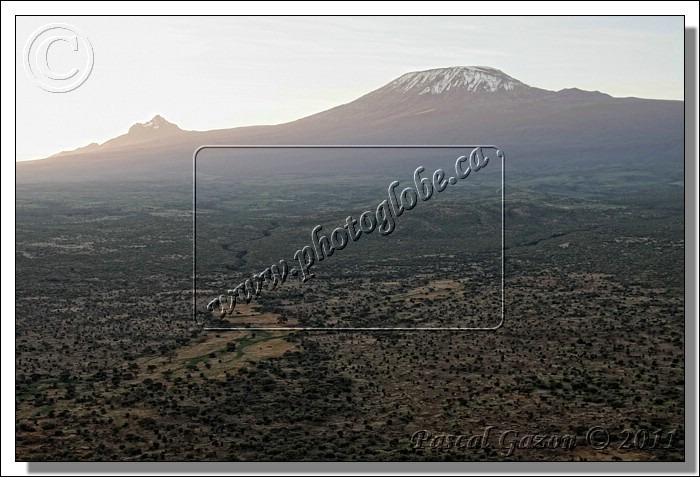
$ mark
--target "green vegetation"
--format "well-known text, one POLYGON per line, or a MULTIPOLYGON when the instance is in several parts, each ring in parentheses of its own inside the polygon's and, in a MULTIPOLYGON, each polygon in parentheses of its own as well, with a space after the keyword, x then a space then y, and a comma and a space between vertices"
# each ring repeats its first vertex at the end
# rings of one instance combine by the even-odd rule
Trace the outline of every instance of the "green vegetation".
MULTIPOLYGON (((16 360, 17 460, 683 460, 684 376, 684 248, 683 189, 645 175, 602 170, 584 177, 528 176, 509 178, 506 195, 505 326, 495 332, 397 331, 270 331, 200 332, 191 322, 191 198, 186 190, 164 182, 110 185, 42 186, 18 185, 16 212, 16 360), (492 449, 467 451, 412 449, 409 437, 418 430, 468 434, 489 427, 555 434, 580 433, 597 424, 612 429, 679 429, 677 445, 667 449, 596 452, 589 447, 521 450, 508 457, 492 449)), ((495 326, 500 318, 500 183, 486 182, 454 187, 402 216, 390 237, 371 234, 315 266, 316 278, 302 285, 295 278, 230 313, 207 315, 210 325, 243 327, 314 326, 495 326)), ((203 303, 281 258, 291 261, 295 251, 310 242, 310 230, 320 223, 326 232, 382 200, 391 175, 332 178, 291 176, 263 189, 256 177, 230 182, 203 171, 198 200, 198 300, 203 303)))

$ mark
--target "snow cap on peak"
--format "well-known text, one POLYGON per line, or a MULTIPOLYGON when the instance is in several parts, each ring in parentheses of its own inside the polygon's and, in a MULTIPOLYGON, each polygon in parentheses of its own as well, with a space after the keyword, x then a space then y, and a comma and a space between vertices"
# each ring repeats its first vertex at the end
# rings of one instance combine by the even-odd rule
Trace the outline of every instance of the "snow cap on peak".
POLYGON ((137 123, 132 126, 129 131, 131 134, 135 133, 142 134, 148 131, 168 132, 172 132, 180 130, 178 126, 168 121, 159 115, 155 115, 152 119, 144 123, 137 123))
POLYGON ((403 93, 415 93, 419 95, 430 94, 441 94, 447 91, 460 89, 472 92, 486 91, 484 92, 509 91, 526 85, 495 68, 480 66, 456 66, 451 67, 412 72, 404 74, 389 84, 390 89, 403 93))
POLYGON ((159 115, 155 115, 151 120, 144 123, 143 124, 144 127, 149 128, 157 129, 161 126, 169 124, 172 124, 167 121, 161 116, 159 115))

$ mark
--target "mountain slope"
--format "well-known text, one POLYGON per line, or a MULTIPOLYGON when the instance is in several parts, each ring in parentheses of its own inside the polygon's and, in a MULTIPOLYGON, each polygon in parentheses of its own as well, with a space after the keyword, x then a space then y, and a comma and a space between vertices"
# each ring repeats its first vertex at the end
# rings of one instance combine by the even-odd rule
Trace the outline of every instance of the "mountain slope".
POLYGON ((146 123, 132 126, 128 133, 100 145, 62 154, 47 160, 17 164, 17 181, 46 180, 41 178, 75 180, 103 178, 117 179, 148 177, 164 171, 186 175, 191 173, 192 152, 201 144, 456 144, 487 143, 500 145, 507 151, 510 171, 530 167, 535 164, 569 165, 583 167, 599 164, 645 169, 657 162, 660 150, 671 163, 670 169, 683 168, 683 102, 611 97, 605 94, 571 88, 555 92, 529 86, 497 69, 486 67, 451 67, 404 74, 386 85, 351 102, 286 124, 228 129, 202 132, 186 131, 158 116, 146 123))

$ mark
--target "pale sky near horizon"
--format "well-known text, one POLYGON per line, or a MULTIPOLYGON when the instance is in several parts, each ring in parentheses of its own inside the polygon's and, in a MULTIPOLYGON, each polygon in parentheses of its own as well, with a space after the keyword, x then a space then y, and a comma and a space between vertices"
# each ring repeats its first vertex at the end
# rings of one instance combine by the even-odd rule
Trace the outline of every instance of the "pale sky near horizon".
MULTIPOLYGON (((614 96, 682 100, 684 83, 684 25, 682 17, 186 17, 18 17, 16 46, 17 160, 36 159, 96 142, 100 143, 126 132, 134 122, 145 122, 157 113, 184 129, 205 130, 291 121, 351 101, 409 71, 461 65, 492 66, 529 85, 552 90, 573 87, 604 92, 614 96), (89 39, 94 52, 94 66, 88 79, 74 91, 58 94, 39 89, 25 74, 22 55, 25 44, 34 31, 50 23, 67 23, 80 29, 89 39)), ((52 47, 49 65, 56 71, 69 71, 75 58, 64 41, 52 47)))

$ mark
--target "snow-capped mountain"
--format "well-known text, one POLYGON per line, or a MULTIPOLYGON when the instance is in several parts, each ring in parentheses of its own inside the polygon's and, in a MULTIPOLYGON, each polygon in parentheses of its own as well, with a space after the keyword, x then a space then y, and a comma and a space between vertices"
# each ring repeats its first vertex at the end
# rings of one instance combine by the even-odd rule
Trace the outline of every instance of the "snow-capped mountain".
POLYGON ((422 95, 426 94, 435 95, 453 91, 484 92, 511 91, 527 86, 496 68, 471 66, 456 66, 458 67, 443 68, 412 72, 404 74, 387 85, 386 89, 405 94, 415 94, 422 95))
MULTIPOLYGON (((193 151, 203 144, 462 144, 488 143, 501 145, 516 159, 510 163, 511 171, 521 167, 533 168, 531 161, 574 161, 587 164, 595 163, 637 165, 645 171, 656 161, 655 151, 661 151, 682 159, 684 102, 627 98, 614 98, 606 94, 573 88, 551 91, 528 85, 495 68, 480 66, 457 66, 406 73, 351 102, 285 124, 202 131, 185 131, 158 115, 146 122, 134 124, 127 133, 103 143, 60 154, 48 161, 29 161, 18 165, 18 179, 24 174, 33 180, 64 176, 73 181, 71 162, 81 163, 79 171, 83 176, 97 175, 149 177, 156 171, 179 171, 185 175, 191 173, 193 151), (44 168, 52 172, 42 174, 34 172, 44 168)), ((681 162, 672 167, 682 170, 681 162)))

